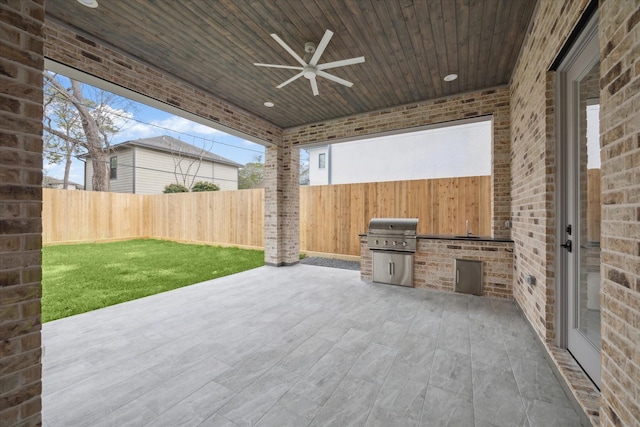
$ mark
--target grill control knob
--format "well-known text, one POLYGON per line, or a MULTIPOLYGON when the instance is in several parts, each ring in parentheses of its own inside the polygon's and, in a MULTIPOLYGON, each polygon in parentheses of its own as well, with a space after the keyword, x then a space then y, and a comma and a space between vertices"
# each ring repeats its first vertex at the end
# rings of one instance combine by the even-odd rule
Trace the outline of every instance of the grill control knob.
POLYGON ((375 245, 378 245, 379 243, 379 241, 377 240, 375 240, 375 245))
POLYGON ((407 242, 405 241, 403 242, 402 243, 403 247, 406 247, 407 246, 407 242))
POLYGON ((396 246, 397 245, 397 241, 393 241, 393 246, 396 246))
POLYGON ((388 242, 386 239, 384 242, 385 247, 387 244, 388 246, 388 242))

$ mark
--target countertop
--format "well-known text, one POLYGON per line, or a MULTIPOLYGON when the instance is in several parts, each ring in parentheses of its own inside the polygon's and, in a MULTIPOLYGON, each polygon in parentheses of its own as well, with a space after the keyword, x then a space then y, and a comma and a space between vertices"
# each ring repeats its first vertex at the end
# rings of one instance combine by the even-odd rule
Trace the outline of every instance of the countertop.
POLYGON ((416 238, 421 239, 444 240, 455 240, 472 241, 505 242, 513 242, 513 240, 506 238, 496 238, 489 236, 476 236, 472 235, 469 237, 465 236, 451 235, 440 235, 422 234, 418 234, 416 238))
MULTIPOLYGON (((417 239, 444 240, 474 241, 491 242, 499 242, 512 243, 513 240, 506 238, 496 238, 489 236, 475 236, 473 235, 469 237, 460 235, 446 235, 424 234, 417 234, 417 239)), ((368 233, 362 233, 358 235, 361 237, 366 237, 368 233)))

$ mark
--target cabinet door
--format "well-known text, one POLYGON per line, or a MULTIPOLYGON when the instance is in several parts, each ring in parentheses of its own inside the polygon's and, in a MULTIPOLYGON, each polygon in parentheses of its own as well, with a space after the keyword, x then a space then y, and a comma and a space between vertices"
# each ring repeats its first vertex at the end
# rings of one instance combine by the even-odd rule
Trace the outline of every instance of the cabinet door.
POLYGON ((376 282, 413 287, 413 254, 409 253, 388 252, 380 251, 373 251, 373 281, 376 282))
POLYGON ((455 285, 454 290, 457 292, 472 294, 477 295, 482 295, 482 286, 483 276, 482 261, 477 261, 456 259, 455 266, 455 285))

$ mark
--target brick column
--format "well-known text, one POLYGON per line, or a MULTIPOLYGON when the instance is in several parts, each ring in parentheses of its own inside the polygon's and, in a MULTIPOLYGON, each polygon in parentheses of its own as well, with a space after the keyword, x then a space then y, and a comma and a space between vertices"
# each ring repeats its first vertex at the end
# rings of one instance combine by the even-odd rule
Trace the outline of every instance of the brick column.
POLYGON ((2 28, 2 38, 0 42, 0 424, 4 426, 28 426, 41 424, 41 348, 40 325, 41 271, 42 129, 42 72, 44 68, 42 30, 44 18, 44 1, 19 0, 0 3, 0 24, 2 28))
POLYGON ((601 57, 600 82, 600 137, 602 161, 601 178, 602 223, 601 228, 602 260, 601 268, 602 368, 601 408, 600 413, 602 426, 638 426, 640 422, 640 348, 639 344, 640 328, 640 94, 639 88, 640 79, 640 2, 601 1, 599 12, 599 37, 601 57))
POLYGON ((289 143, 285 145, 283 143, 266 148, 265 175, 265 264, 274 266, 293 265, 299 261, 299 149, 294 147, 289 143))

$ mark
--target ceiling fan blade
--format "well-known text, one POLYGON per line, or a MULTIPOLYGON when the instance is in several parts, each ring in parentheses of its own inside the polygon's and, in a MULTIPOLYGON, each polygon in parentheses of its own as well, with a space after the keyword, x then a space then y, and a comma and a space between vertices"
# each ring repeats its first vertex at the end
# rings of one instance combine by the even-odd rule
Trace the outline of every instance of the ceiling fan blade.
POLYGON ((316 96, 319 94, 316 78, 311 78, 310 81, 312 89, 313 95, 316 96))
POLYGON ((326 63, 317 65, 317 70, 322 70, 351 65, 365 62, 364 56, 362 56, 353 58, 326 63))
POLYGON ((316 49, 310 61, 309 65, 316 65, 331 39, 334 33, 327 29, 324 35, 316 49))
POLYGON ((263 67, 278 68, 287 69, 302 70, 303 68, 304 67, 296 66, 281 65, 273 64, 254 63, 253 65, 256 66, 263 67))
POLYGON ((320 70, 317 70, 317 75, 323 77, 327 79, 343 85, 349 87, 353 86, 353 83, 338 77, 325 72, 320 70))
POLYGON ((275 86, 279 89, 287 85, 297 79, 303 76, 304 72, 300 72, 288 80, 284 82, 277 86, 275 86))
POLYGON ((302 58, 291 49, 279 36, 274 33, 275 34, 271 34, 271 37, 275 39, 285 50, 299 62, 303 67, 307 65, 302 58))

